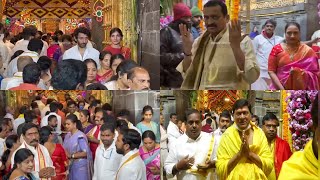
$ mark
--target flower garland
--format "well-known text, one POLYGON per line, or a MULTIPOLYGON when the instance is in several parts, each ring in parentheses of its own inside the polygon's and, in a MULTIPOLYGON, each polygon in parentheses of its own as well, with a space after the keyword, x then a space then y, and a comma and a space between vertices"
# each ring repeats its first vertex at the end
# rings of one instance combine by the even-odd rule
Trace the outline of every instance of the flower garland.
POLYGON ((230 19, 233 20, 238 20, 239 16, 240 4, 240 0, 225 0, 225 3, 227 7, 228 12, 230 15, 230 19))
POLYGON ((173 20, 173 16, 167 15, 169 16, 163 17, 161 17, 160 20, 160 29, 164 29, 163 28, 168 26, 173 20))
POLYGON ((286 100, 288 104, 287 109, 288 114, 289 112, 290 118, 290 123, 289 128, 292 134, 293 148, 294 150, 299 151, 303 150, 303 147, 304 149, 306 143, 311 139, 310 136, 310 132, 311 134, 310 128, 312 127, 313 123, 311 116, 311 110, 312 102, 315 98, 318 92, 316 91, 307 91, 300 90, 296 91, 288 91, 290 94, 287 98, 286 100))
POLYGON ((286 91, 281 91, 282 105, 282 117, 283 121, 282 132, 282 138, 289 143, 289 144, 292 150, 292 142, 290 143, 291 140, 289 136, 290 132, 289 131, 289 115, 287 111, 287 104, 286 99, 289 94, 288 95, 286 91))

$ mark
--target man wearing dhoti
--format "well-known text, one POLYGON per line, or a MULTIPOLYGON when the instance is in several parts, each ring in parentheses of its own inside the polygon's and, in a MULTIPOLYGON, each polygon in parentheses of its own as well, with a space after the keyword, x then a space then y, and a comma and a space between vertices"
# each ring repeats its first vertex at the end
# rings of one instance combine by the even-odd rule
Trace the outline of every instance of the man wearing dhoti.
POLYGON ((273 166, 273 161, 271 152, 268 145, 267 139, 263 131, 251 122, 251 107, 248 101, 244 99, 239 99, 241 100, 237 100, 233 106, 233 114, 235 122, 232 126, 228 128, 222 136, 220 142, 218 149, 217 156, 217 160, 216 165, 219 178, 224 180, 228 179, 238 179, 245 180, 260 179, 258 180, 266 179, 272 170, 273 166))
POLYGON ((219 0, 215 0, 205 3, 203 12, 205 24, 207 29, 193 44, 190 32, 185 25, 180 25, 180 31, 182 35, 183 47, 185 57, 182 63, 183 65, 183 71, 186 72, 181 88, 184 89, 249 89, 251 83, 255 82, 258 79, 260 72, 259 66, 257 64, 255 55, 253 45, 249 37, 245 36, 241 37, 241 24, 236 20, 232 20, 228 27, 229 17, 225 3, 219 0))
POLYGON ((170 176, 177 176, 177 179, 182 180, 201 180, 212 179, 210 175, 213 175, 213 169, 215 166, 215 161, 213 160, 214 138, 213 136, 207 133, 201 131, 202 124, 199 111, 193 109, 187 111, 186 115, 187 119, 186 126, 186 133, 179 137, 175 142, 172 149, 170 149, 169 154, 165 162, 164 166, 166 173, 170 176))

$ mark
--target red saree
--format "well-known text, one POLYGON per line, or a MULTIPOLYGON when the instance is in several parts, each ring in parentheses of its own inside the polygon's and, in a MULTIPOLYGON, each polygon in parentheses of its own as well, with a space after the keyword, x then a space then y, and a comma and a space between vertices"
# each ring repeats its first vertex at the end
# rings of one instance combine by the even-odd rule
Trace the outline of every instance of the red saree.
POLYGON ((278 137, 276 137, 275 144, 275 149, 274 154, 275 152, 274 159, 274 163, 276 175, 277 179, 278 178, 283 162, 289 159, 292 154, 289 144, 284 140, 278 137))
POLYGON ((102 50, 104 51, 108 51, 112 53, 112 55, 121 54, 125 57, 126 60, 131 58, 131 52, 130 48, 128 48, 124 46, 123 46, 120 48, 114 48, 109 45, 107 46, 102 50))
MULTIPOLYGON (((296 54, 294 54, 294 58, 291 60, 289 54, 282 48, 281 44, 277 44, 279 45, 274 46, 270 54, 268 62, 268 70, 276 73, 279 80, 283 86, 287 90, 316 90, 320 89, 319 85, 320 83, 320 75, 318 59, 316 54, 311 48, 304 44, 300 45, 298 49, 296 54)), ((273 90, 277 89, 273 82, 270 87, 273 90)))
POLYGON ((67 169, 66 168, 67 160, 68 162, 67 157, 65 151, 62 145, 60 144, 56 144, 56 147, 54 151, 51 156, 52 161, 55 168, 56 174, 56 176, 51 178, 51 180, 64 180, 66 179, 66 175, 65 173, 67 169))

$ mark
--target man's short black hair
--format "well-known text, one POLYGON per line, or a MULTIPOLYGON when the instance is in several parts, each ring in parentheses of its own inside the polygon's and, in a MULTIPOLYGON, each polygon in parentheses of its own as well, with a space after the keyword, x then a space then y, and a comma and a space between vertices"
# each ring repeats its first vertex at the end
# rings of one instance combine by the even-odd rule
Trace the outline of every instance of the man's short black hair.
POLYGON ((206 119, 206 124, 212 124, 213 120, 211 118, 207 118, 209 119, 206 119))
POLYGON ((39 131, 38 127, 34 124, 30 122, 28 123, 24 123, 22 127, 22 134, 25 135, 26 135, 26 132, 30 129, 32 128, 36 128, 38 131, 39 133, 39 131))
POLYGON ((102 109, 106 111, 112 111, 112 106, 108 103, 106 103, 102 105, 102 109))
POLYGON ((251 112, 251 106, 248 100, 244 99, 240 99, 236 101, 233 106, 232 112, 235 113, 236 110, 242 108, 246 106, 248 107, 250 114, 251 112))
POLYGON ((56 112, 58 110, 59 106, 58 102, 52 102, 49 104, 50 112, 56 112))
POLYGON ((139 132, 133 129, 123 129, 122 128, 121 133, 123 136, 122 140, 124 144, 128 144, 130 146, 130 150, 139 149, 139 147, 141 143, 141 136, 139 132))
POLYGON ((54 33, 55 36, 59 35, 63 35, 64 33, 60 30, 56 30, 54 33))
POLYGON ((102 84, 98 83, 93 83, 89 84, 86 88, 86 90, 108 90, 107 87, 102 84))
POLYGON ((34 38, 30 40, 28 44, 28 47, 27 47, 29 51, 32 51, 37 52, 42 50, 44 44, 43 44, 42 40, 34 38))
MULTIPOLYGON (((272 120, 276 120, 278 123, 279 125, 279 121, 275 114, 269 112, 263 117, 262 121, 262 125, 266 124, 265 123, 265 121, 272 120)), ((259 120, 258 118, 257 121, 259 120)))
POLYGON ((50 68, 52 64, 52 60, 47 56, 42 56, 38 59, 37 63, 42 71, 44 71, 50 69, 50 68))
POLYGON ((24 117, 26 123, 32 122, 36 117, 37 119, 36 113, 32 110, 27 110, 26 112, 25 110, 24 117))
POLYGON ((263 26, 265 27, 267 24, 272 24, 275 28, 277 26, 277 22, 276 21, 272 19, 268 19, 264 24, 263 26))
POLYGON ((90 38, 91 37, 91 33, 89 29, 85 27, 81 27, 77 28, 74 32, 74 36, 77 40, 79 33, 82 33, 86 35, 90 38))
POLYGON ((57 118, 57 116, 55 115, 50 115, 48 118, 48 122, 52 120, 53 118, 57 118))
POLYGON ((37 84, 39 82, 41 74, 41 70, 38 64, 34 63, 32 63, 27 65, 26 65, 23 70, 23 81, 24 83, 37 84))
POLYGON ((115 127, 114 123, 106 123, 102 125, 100 129, 100 133, 101 132, 108 130, 109 130, 113 133, 115 133, 115 127))
POLYGON ((19 112, 20 114, 24 114, 27 109, 28 111, 28 106, 26 105, 24 105, 19 108, 19 112))
POLYGON ((199 114, 199 115, 201 119, 201 115, 199 111, 195 109, 190 109, 186 110, 185 120, 187 123, 188 117, 189 115, 194 114, 194 113, 199 114))
POLYGON ((85 82, 87 78, 87 67, 82 61, 71 59, 66 59, 59 63, 57 67, 54 71, 51 82, 54 89, 63 90, 72 90, 76 89, 79 84, 84 85, 85 82))
POLYGON ((170 116, 171 119, 173 116, 177 116, 177 114, 175 113, 171 113, 170 116))
POLYGON ((26 27, 23 29, 22 35, 24 39, 29 39, 31 35, 32 36, 35 36, 37 32, 37 28, 34 26, 31 25, 26 27))
POLYGON ((222 13, 224 16, 228 15, 227 7, 225 3, 220 0, 211 0, 207 2, 204 6, 205 9, 207 7, 220 6, 221 8, 222 13))

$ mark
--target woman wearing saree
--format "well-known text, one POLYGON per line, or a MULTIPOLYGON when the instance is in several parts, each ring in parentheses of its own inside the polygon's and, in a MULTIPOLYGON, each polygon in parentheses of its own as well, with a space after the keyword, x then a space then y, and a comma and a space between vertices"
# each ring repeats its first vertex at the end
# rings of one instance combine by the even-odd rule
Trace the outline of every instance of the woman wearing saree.
POLYGON ((120 54, 124 56, 126 60, 127 59, 130 59, 131 55, 131 51, 130 48, 126 47, 122 45, 121 44, 122 38, 123 40, 123 35, 122 31, 118 28, 116 27, 111 29, 110 32, 111 45, 107 45, 103 50, 104 51, 108 51, 112 53, 112 55, 120 54))
POLYGON ((45 126, 40 129, 40 144, 44 145, 48 150, 51 158, 53 162, 53 164, 55 168, 56 176, 52 177, 51 180, 65 180, 66 178, 66 173, 68 162, 65 151, 62 145, 60 144, 55 144, 54 141, 54 136, 52 133, 53 129, 49 126, 45 126))
POLYGON ((149 130, 153 131, 156 137, 156 142, 159 143, 160 143, 160 128, 158 124, 156 122, 152 121, 153 111, 152 107, 148 105, 146 107, 145 105, 142 111, 142 114, 143 118, 141 122, 138 123, 136 127, 138 128, 141 134, 142 134, 146 131, 149 130))
POLYGON ((99 58, 100 60, 100 64, 101 66, 97 73, 96 79, 99 83, 103 84, 109 81, 113 75, 113 72, 110 66, 110 62, 112 54, 108 51, 102 51, 100 54, 99 58))
POLYGON ((66 120, 65 125, 68 132, 68 133, 65 137, 64 143, 63 146, 67 153, 67 157, 70 159, 69 172, 69 180, 91 180, 92 176, 92 160, 91 153, 86 135, 82 132, 81 133, 82 126, 81 128, 81 123, 74 114, 73 114, 66 116, 66 120))
POLYGON ((160 145, 155 143, 155 135, 152 131, 148 130, 142 134, 143 146, 142 145, 139 149, 140 156, 144 162, 146 166, 147 180, 160 180, 160 145))
POLYGON ((320 74, 319 67, 318 58, 316 54, 310 47, 305 44, 300 44, 300 24, 293 22, 291 22, 286 25, 285 30, 286 42, 274 46, 270 54, 268 61, 268 69, 271 80, 272 78, 272 83, 269 89, 276 90, 316 90, 320 89, 319 86, 320 74))
POLYGON ((81 110, 80 113, 80 120, 82 125, 83 133, 86 134, 95 126, 89 122, 90 114, 88 110, 81 110))

